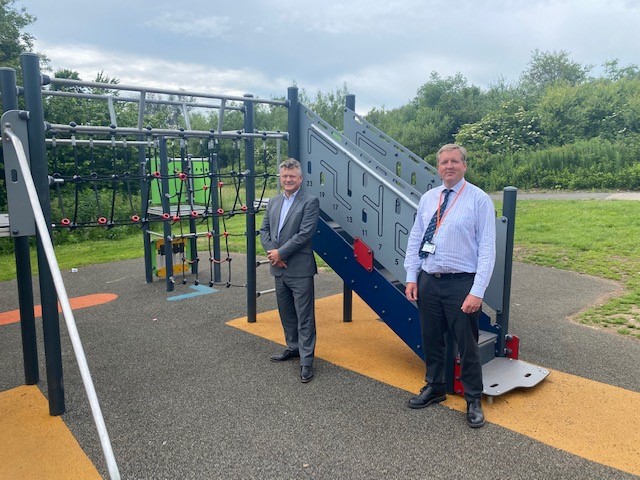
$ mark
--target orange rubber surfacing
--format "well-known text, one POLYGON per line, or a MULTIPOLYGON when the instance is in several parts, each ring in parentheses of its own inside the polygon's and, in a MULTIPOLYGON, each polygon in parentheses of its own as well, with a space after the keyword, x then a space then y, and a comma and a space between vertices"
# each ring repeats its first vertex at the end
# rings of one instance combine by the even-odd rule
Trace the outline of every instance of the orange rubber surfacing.
MULTIPOLYGON (((100 293, 70 298, 70 303, 72 310, 80 309, 107 303, 117 299, 117 295, 109 293, 100 293)), ((0 312, 0 326, 18 322, 20 321, 20 310, 10 310, 12 311, 0 312)), ((40 305, 34 306, 34 316, 37 318, 42 315, 42 309, 40 305)), ((58 303, 58 311, 61 312, 61 307, 58 303)))
MULTIPOLYGON (((640 475, 640 393, 593 381, 558 371, 551 371, 550 376, 535 388, 517 390, 496 398, 491 405, 484 401, 485 416, 488 421, 569 453, 636 475, 640 475)), ((418 392, 424 383, 424 363, 377 316, 361 299, 354 295, 353 304, 353 321, 347 324, 342 321, 342 294, 316 300, 317 343, 316 356, 342 367, 409 392, 406 398, 418 392)), ((285 346, 282 329, 277 310, 258 314, 257 323, 248 323, 246 316, 230 321, 229 325, 285 346)), ((463 398, 450 395, 443 405, 461 412, 466 412, 466 404, 463 398)), ((424 421, 429 418, 428 409, 415 411, 417 421, 424 421)), ((397 408, 407 408, 405 403, 400 403, 397 408)), ((464 416, 460 415, 460 423, 465 424, 464 416)))
POLYGON ((5 479, 37 480, 42 479, 78 479, 89 480, 102 478, 93 464, 84 452, 73 435, 59 416, 50 416, 46 399, 36 386, 22 386, 0 393, 0 458, 7 460, 0 461, 0 478, 5 479))

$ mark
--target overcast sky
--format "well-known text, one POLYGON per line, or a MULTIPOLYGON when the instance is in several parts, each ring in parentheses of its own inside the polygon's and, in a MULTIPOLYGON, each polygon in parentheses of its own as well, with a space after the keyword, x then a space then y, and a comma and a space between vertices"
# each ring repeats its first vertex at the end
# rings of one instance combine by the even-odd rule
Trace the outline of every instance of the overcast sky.
POLYGON ((640 64, 640 0, 325 0, 319 1, 289 0, 183 0, 111 0, 104 2, 81 0, 17 0, 38 20, 26 30, 36 37, 36 50, 49 56, 54 71, 63 68, 78 71, 83 80, 93 80, 99 70, 128 84, 242 95, 248 93, 264 98, 286 95, 286 88, 294 83, 314 97, 318 90, 327 93, 346 84, 350 93, 356 94, 356 110, 363 114, 375 107, 393 108, 409 102, 434 70, 444 77, 461 72, 471 84, 486 88, 501 77, 515 83, 531 58, 532 51, 569 51, 571 59, 584 65, 595 65, 594 74, 605 61, 618 58, 621 65, 640 64))

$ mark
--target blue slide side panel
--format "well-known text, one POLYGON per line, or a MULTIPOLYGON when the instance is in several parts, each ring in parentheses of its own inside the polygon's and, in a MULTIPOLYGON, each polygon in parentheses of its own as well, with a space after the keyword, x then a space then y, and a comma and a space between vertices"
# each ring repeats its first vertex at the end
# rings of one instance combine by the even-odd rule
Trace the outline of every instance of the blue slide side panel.
POLYGON ((420 357, 424 358, 421 342, 421 332, 417 306, 413 303, 407 300, 404 294, 375 269, 370 273, 355 260, 352 246, 339 234, 332 229, 324 220, 320 219, 318 226, 318 231, 314 238, 314 249, 320 256, 367 305, 420 357))

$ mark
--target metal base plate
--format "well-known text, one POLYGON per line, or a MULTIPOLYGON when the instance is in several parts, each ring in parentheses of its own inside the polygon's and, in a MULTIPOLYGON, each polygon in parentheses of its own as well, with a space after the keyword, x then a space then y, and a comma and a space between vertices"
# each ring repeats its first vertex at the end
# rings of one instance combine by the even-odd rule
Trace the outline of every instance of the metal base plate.
POLYGON ((484 388, 483 393, 490 396, 499 396, 516 388, 523 387, 529 388, 536 385, 546 378, 549 374, 548 370, 538 366, 519 360, 503 357, 497 357, 482 366, 484 388))

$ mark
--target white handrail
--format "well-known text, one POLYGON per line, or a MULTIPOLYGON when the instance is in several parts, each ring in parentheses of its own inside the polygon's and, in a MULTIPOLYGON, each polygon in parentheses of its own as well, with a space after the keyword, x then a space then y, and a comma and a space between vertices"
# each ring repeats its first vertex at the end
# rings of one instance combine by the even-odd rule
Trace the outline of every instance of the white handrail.
POLYGON ((17 155, 18 162, 20 166, 42 244, 52 275, 59 301, 61 305, 64 317, 84 385, 89 401, 111 480, 120 480, 120 475, 93 383, 68 297, 54 250, 48 227, 40 204, 27 159, 21 140, 16 134, 12 132, 10 126, 5 126, 4 133, 13 146, 17 155))

